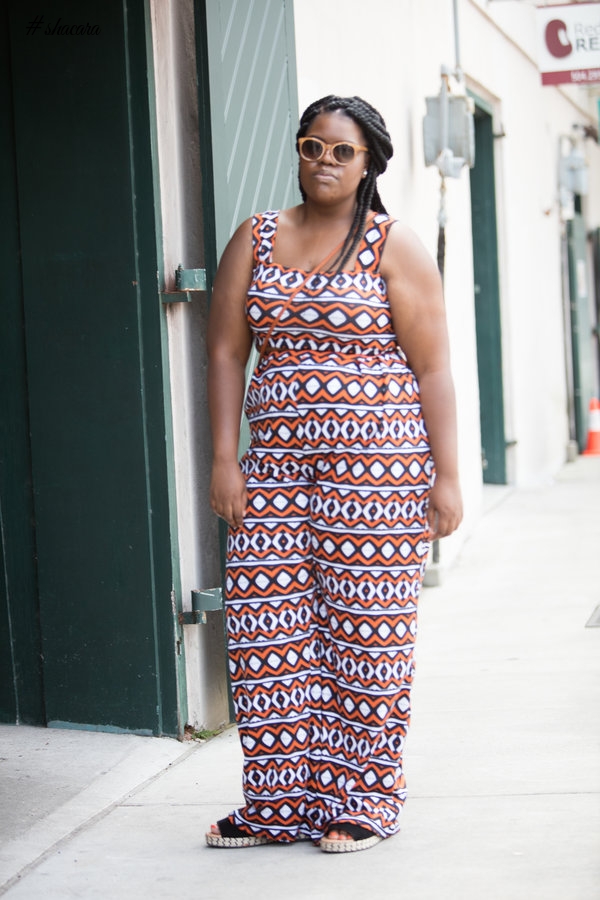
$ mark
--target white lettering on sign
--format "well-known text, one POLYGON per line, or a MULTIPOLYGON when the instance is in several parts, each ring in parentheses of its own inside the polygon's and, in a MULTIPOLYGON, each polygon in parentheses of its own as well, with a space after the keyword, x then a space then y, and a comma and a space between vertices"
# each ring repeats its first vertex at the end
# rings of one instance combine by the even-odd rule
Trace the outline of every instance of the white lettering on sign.
POLYGON ((574 4, 538 7, 539 65, 543 84, 576 83, 590 84, 600 82, 600 2, 587 2, 574 4))

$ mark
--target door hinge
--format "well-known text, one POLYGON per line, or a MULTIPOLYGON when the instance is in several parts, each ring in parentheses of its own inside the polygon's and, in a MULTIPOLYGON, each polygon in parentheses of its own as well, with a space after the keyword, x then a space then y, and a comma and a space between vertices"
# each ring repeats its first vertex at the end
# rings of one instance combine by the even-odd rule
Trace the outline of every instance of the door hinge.
POLYGON ((207 624, 207 612, 218 610, 222 609, 223 604, 222 599, 222 591, 221 587, 216 587, 218 588, 191 590, 192 602, 192 610, 179 613, 179 620, 180 624, 207 624))
POLYGON ((191 302, 194 293, 206 293, 206 270, 201 268, 195 269, 184 269, 180 264, 175 272, 175 291, 161 291, 160 294, 162 303, 185 302, 191 302))

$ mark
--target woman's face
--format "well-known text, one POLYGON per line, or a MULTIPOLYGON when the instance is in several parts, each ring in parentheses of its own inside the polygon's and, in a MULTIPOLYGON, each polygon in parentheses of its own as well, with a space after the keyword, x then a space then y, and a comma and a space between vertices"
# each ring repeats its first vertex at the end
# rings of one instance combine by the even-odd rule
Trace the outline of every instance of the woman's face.
MULTIPOLYGON (((350 197, 354 197, 368 165, 368 153, 360 149, 349 164, 342 165, 335 160, 331 149, 326 149, 324 155, 317 161, 308 161, 300 157, 300 182, 309 200, 330 204, 350 197)), ((366 146, 364 134, 355 121, 341 111, 330 112, 317 115, 309 126, 305 136, 318 138, 327 144, 334 144, 340 142, 347 142, 355 145, 366 146)))

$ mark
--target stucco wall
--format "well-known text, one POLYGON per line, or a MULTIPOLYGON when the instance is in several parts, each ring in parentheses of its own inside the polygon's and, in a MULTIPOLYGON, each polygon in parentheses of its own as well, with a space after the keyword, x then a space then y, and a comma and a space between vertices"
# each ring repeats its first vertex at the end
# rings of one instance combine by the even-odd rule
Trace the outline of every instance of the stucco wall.
MULTIPOLYGON (((437 249, 440 176, 435 168, 426 168, 423 160, 422 125, 426 98, 439 92, 441 63, 454 64, 451 3, 413 3, 402 0, 372 0, 365 15, 365 5, 351 0, 321 4, 316 0, 297 0, 295 7, 296 44, 300 110, 319 97, 329 94, 360 95, 382 113, 393 141, 394 155, 385 174, 379 178, 380 195, 389 213, 412 227, 435 259, 437 249), (316 28, 320 35, 340 33, 340 52, 322 52, 324 39, 315 40, 316 28)), ((442 563, 450 559, 481 513, 482 498, 476 355, 470 213, 469 177, 466 168, 459 180, 448 180, 446 202, 448 221, 446 237, 445 290, 452 354, 452 365, 457 394, 461 475, 466 514, 461 534, 441 542, 442 563)))
MULTIPOLYGON (((542 87, 536 60, 536 25, 534 4, 480 0, 458 0, 459 51, 467 87, 493 110, 494 133, 506 135, 495 140, 496 193, 501 304, 506 439, 517 443, 507 451, 508 478, 513 484, 528 485, 551 478, 566 459, 569 436, 565 366, 565 337, 561 239, 565 229, 559 205, 557 180, 559 136, 570 133, 574 122, 596 123, 589 89, 542 87)), ((383 113, 396 150, 388 171, 380 180, 382 197, 390 213, 412 225, 434 256, 436 251, 439 177, 435 168, 424 166, 421 129, 426 96, 438 94, 441 64, 455 65, 453 0, 370 0, 368 7, 357 0, 297 0, 294 7, 300 109, 327 93, 362 95, 383 113)), ((482 500, 469 177, 465 168, 458 180, 448 180, 447 209, 448 215, 445 288, 459 416, 461 472, 467 517, 460 535, 442 543, 442 553, 451 558, 481 512, 482 500)), ((600 162, 597 144, 587 141, 583 147, 591 167, 591 186, 598 189, 600 162)), ((589 228, 598 224, 598 201, 590 196, 583 202, 589 228)))

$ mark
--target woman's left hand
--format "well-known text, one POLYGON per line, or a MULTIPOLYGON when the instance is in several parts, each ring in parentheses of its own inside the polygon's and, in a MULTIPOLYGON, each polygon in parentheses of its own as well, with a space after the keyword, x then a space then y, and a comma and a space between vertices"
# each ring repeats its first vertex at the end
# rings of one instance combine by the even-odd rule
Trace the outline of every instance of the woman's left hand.
POLYGON ((458 480, 442 476, 437 476, 433 488, 431 489, 427 516, 431 533, 430 537, 432 541, 449 535, 457 529, 463 517, 462 499, 458 480))

